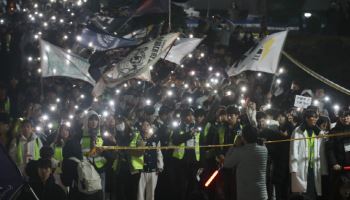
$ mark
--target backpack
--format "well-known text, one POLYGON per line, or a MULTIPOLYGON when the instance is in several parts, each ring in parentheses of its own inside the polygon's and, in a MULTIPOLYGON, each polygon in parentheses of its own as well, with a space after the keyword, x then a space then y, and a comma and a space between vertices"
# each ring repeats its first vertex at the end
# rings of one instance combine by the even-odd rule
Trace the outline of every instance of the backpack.
POLYGON ((101 178, 94 166, 90 163, 88 159, 84 158, 83 160, 80 160, 74 157, 68 158, 78 164, 77 168, 78 176, 78 181, 77 185, 80 192, 87 194, 91 194, 97 192, 97 191, 102 189, 101 178))

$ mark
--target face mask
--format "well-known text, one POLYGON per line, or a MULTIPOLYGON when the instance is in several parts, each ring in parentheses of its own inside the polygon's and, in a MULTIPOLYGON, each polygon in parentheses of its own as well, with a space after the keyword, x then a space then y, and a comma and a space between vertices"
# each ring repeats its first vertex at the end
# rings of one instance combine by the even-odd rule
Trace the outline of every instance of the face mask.
POLYGON ((121 132, 125 130, 125 123, 123 122, 121 123, 117 125, 116 124, 116 129, 117 131, 121 131, 121 132))

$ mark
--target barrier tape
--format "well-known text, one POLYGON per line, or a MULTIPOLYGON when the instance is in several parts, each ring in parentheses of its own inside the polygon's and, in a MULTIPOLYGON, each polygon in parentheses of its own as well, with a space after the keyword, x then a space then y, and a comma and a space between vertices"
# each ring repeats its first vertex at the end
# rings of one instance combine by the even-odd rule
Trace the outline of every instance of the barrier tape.
MULTIPOLYGON (((125 150, 169 150, 182 148, 187 149, 194 149, 197 147, 182 147, 173 145, 171 146, 149 147, 149 146, 138 147, 120 146, 109 146, 95 147, 97 151, 106 151, 125 150)), ((300 140, 304 140, 313 138, 317 139, 322 138, 330 138, 334 137, 349 136, 350 138, 350 132, 347 132, 343 133, 339 133, 327 135, 321 135, 313 137, 309 137, 290 139, 278 140, 268 141, 264 141, 265 144, 271 144, 284 142, 288 142, 300 140)), ((201 148, 211 148, 230 147, 234 145, 232 144, 225 144, 221 145, 208 145, 198 146, 201 148)))

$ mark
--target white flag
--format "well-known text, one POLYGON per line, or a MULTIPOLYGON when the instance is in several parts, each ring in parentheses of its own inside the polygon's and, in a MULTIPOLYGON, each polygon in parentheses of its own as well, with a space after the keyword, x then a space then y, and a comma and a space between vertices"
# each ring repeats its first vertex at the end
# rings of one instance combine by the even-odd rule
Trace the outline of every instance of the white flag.
POLYGON ((41 61, 42 77, 49 77, 60 76, 73 78, 82 80, 88 82, 93 85, 95 85, 95 81, 90 75, 88 71, 89 67, 88 61, 74 54, 66 52, 65 50, 49 43, 49 42, 40 39, 41 51, 41 61))
POLYGON ((154 40, 140 46, 131 52, 128 56, 118 63, 113 66, 110 70, 106 71, 100 79, 97 84, 94 88, 92 93, 95 97, 101 95, 106 87, 114 87, 122 82, 139 76, 144 77, 149 77, 146 79, 150 79, 149 72, 150 74, 150 67, 156 63, 160 58, 163 52, 167 51, 179 35, 179 33, 171 33, 166 35, 158 37, 154 40))
POLYGON ((287 31, 283 31, 281 32, 275 33, 265 37, 256 47, 251 49, 245 53, 245 57, 239 61, 232 65, 232 67, 226 72, 230 76, 234 76, 240 74, 241 72, 249 70, 254 71, 259 71, 269 73, 275 73, 278 66, 279 59, 280 55, 282 49, 287 35, 287 31))
POLYGON ((179 65, 181 64, 181 60, 186 56, 192 52, 201 42, 204 39, 200 38, 181 38, 180 40, 176 41, 174 46, 171 49, 167 55, 165 54, 168 52, 163 53, 162 58, 166 57, 165 58, 165 60, 175 63, 179 65))

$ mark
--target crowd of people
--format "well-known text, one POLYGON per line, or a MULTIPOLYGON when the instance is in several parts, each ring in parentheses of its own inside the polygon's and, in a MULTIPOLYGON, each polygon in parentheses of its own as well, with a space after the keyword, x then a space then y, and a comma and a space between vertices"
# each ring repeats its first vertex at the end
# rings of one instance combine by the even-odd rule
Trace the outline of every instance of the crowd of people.
POLYGON ((68 89, 64 80, 46 81, 44 100, 40 103, 40 96, 34 88, 26 87, 24 92, 19 92, 16 82, 12 81, 8 87, 1 85, 1 144, 7 147, 9 154, 40 199, 148 199, 274 199, 303 198, 294 194, 302 194, 304 199, 340 199, 348 195, 348 172, 343 169, 349 164, 348 151, 348 137, 297 139, 349 132, 350 124, 350 109, 346 107, 336 112, 330 107, 323 89, 312 90, 303 88, 300 82, 293 81, 290 88, 278 96, 263 93, 262 85, 256 73, 246 73, 238 78, 225 78, 222 72, 208 73, 208 79, 202 80, 193 73, 200 71, 194 68, 185 72, 184 68, 179 68, 159 84, 152 84, 133 79, 100 98, 91 98, 82 82, 77 82, 68 89), (92 192, 82 187, 79 182, 82 176, 82 164, 85 159, 92 163, 99 177, 90 177, 92 182, 100 181, 100 185, 90 186, 97 191, 92 192), (313 98, 317 103, 305 109, 293 107, 295 95, 301 95, 313 98), (135 147, 152 147, 140 150, 128 149, 101 150, 100 146, 135 147), (219 170, 219 174, 208 187, 203 186, 215 170, 219 170), (206 145, 224 145, 214 148, 200 148, 206 145), (272 141, 293 139, 287 142, 268 143, 272 141), (210 87, 206 81, 212 81, 210 87), (172 146, 178 148, 161 148, 172 146), (23 107, 23 112, 17 109, 23 107))
MULTIPOLYGON (((90 96, 92 87, 84 82, 63 77, 40 78, 37 42, 32 35, 42 30, 33 30, 31 34, 23 35, 21 40, 9 39, 12 46, 21 46, 22 66, 19 76, 0 84, 0 141, 39 199, 50 199, 161 200, 165 199, 188 200, 200 199, 217 200, 242 200, 331 199, 335 200, 350 198, 350 173, 346 170, 350 163, 350 137, 342 135, 350 130, 350 110, 346 102, 342 108, 332 106, 324 89, 317 87, 310 89, 310 85, 295 77, 292 81, 276 79, 287 76, 283 67, 273 76, 260 72, 245 72, 235 77, 227 77, 226 70, 245 52, 266 34, 265 29, 256 35, 239 27, 233 27, 223 18, 214 16, 208 20, 196 30, 182 30, 193 37, 208 36, 197 49, 184 59, 181 66, 161 60, 152 68, 152 82, 131 79, 114 88, 108 88, 100 98, 90 96), (313 98, 308 108, 295 107, 295 95, 313 98), (206 184, 215 172, 219 173, 210 183, 206 184), (26 63, 26 55, 32 55, 26 63)), ((110 55, 105 52, 94 52, 76 45, 74 35, 82 28, 75 24, 60 34, 56 33, 63 23, 47 30, 41 37, 63 48, 68 48, 83 57, 90 59, 91 68, 98 68, 107 63, 101 62, 112 57, 117 60, 126 55, 130 49, 118 50, 110 55), (62 36, 71 32, 69 40, 62 36)), ((24 189, 18 199, 31 199, 32 193, 24 189)), ((80 19, 79 7, 74 10, 72 21, 80 19)), ((7 43, 3 42, 1 47, 6 56, 10 53, 7 43)), ((33 26, 23 22, 25 27, 33 26)), ((17 36, 9 31, 7 35, 17 36)), ((13 63, 19 64, 20 58, 13 63)), ((62 12, 67 8, 62 6, 62 12)))

